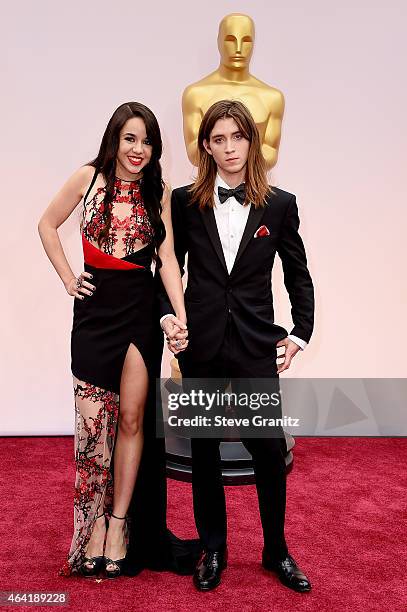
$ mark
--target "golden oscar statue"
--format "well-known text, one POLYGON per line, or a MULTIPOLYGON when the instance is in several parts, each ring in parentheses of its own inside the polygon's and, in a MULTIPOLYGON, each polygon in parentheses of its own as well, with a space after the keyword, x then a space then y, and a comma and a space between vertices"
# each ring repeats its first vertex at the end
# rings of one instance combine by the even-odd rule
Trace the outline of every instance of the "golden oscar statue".
POLYGON ((233 13, 224 17, 219 25, 218 44, 220 55, 220 64, 218 69, 185 89, 182 100, 184 136, 188 157, 193 165, 197 165, 197 137, 203 115, 212 104, 223 99, 237 99, 244 103, 250 110, 258 127, 262 144, 262 151, 269 170, 277 163, 281 131, 281 126, 284 110, 284 97, 281 91, 268 85, 250 74, 249 66, 254 44, 254 22, 248 15, 233 13))

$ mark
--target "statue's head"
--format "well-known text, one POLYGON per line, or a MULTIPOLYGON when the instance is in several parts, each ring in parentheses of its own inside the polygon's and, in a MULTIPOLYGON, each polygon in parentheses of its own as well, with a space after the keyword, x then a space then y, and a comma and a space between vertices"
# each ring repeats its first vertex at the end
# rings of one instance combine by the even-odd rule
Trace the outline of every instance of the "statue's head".
POLYGON ((224 17, 220 23, 218 37, 218 47, 221 59, 221 64, 230 69, 237 70, 247 68, 252 54, 255 34, 253 21, 248 15, 233 13, 224 17))

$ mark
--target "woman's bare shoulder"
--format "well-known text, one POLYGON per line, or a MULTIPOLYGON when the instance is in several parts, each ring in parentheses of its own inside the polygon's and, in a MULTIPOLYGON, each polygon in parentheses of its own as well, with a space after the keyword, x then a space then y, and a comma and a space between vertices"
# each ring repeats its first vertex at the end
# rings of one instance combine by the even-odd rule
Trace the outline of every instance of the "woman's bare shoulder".
POLYGON ((93 177, 95 172, 95 168, 90 165, 84 165, 79 168, 74 174, 80 188, 82 195, 86 192, 93 177))

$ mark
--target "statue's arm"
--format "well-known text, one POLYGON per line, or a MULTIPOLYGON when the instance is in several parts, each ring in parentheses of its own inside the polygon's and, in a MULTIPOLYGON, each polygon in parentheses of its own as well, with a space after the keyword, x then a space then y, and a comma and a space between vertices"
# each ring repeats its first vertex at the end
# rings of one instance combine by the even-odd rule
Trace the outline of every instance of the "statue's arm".
POLYGON ((197 143, 199 129, 203 116, 200 108, 196 101, 196 97, 190 87, 187 87, 183 93, 182 102, 183 124, 184 139, 188 157, 191 163, 196 166, 198 165, 197 152, 198 152, 197 143))
POLYGON ((281 137, 281 129, 285 103, 283 94, 280 92, 274 94, 271 106, 271 110, 266 128, 263 145, 262 146, 262 152, 267 164, 267 168, 270 169, 277 163, 279 146, 281 137))

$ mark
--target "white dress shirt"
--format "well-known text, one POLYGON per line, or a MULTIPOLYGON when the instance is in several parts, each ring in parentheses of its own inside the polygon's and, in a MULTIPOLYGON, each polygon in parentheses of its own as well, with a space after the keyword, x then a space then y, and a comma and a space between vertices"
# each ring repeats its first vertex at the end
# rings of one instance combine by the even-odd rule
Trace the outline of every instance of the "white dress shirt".
POLYGON ((215 181, 214 194, 214 214, 219 235, 229 275, 231 273, 241 240, 251 208, 251 204, 242 205, 237 201, 235 197, 230 197, 223 203, 220 202, 218 195, 218 187, 222 187, 226 189, 231 189, 218 174, 215 181))
MULTIPOLYGON (((228 271, 230 273, 233 267, 250 211, 251 204, 241 205, 233 196, 229 198, 223 203, 220 202, 218 195, 218 187, 230 188, 221 177, 217 174, 214 187, 214 214, 219 235, 228 271)), ((304 340, 290 334, 288 338, 294 342, 303 350, 307 344, 304 340)), ((166 318, 170 314, 167 314, 160 318, 160 323, 166 318)))

